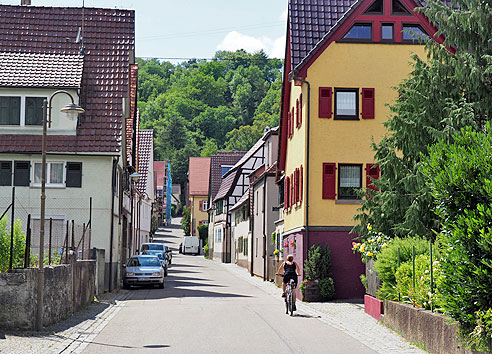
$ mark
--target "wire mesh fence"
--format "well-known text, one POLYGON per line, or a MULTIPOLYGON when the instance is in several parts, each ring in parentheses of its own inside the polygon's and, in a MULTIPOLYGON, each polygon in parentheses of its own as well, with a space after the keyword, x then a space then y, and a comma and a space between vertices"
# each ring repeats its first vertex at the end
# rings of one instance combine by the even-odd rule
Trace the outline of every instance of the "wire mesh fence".
MULTIPOLYGON (((67 262, 74 257, 78 259, 88 259, 91 240, 92 198, 65 198, 47 197, 45 201, 44 247, 44 264, 57 264, 61 262, 67 262)), ((16 195, 13 188, 11 197, 0 196, 0 271, 5 270, 8 257, 8 269, 19 267, 37 266, 40 247, 40 231, 41 227, 40 200, 39 195, 33 197, 24 193, 16 195)))

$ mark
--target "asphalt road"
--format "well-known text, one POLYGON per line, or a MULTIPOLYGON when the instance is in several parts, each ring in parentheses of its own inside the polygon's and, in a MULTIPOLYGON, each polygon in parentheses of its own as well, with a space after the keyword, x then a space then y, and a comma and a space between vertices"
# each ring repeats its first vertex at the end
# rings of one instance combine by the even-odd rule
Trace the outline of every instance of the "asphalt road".
POLYGON ((176 249, 184 236, 179 227, 179 219, 175 219, 172 227, 160 231, 156 240, 168 244, 173 250, 173 263, 165 280, 165 289, 149 288, 133 289, 129 300, 85 349, 83 353, 186 353, 246 353, 250 354, 271 353, 336 353, 351 354, 375 352, 345 333, 300 311, 293 317, 285 315, 285 308, 282 301, 234 275, 216 263, 205 259, 201 256, 179 255, 176 249))

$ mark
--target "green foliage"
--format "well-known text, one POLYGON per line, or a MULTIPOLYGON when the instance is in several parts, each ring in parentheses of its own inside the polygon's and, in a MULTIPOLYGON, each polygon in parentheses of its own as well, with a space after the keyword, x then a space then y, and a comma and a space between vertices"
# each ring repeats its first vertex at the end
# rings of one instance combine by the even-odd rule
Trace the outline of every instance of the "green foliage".
POLYGON ((304 298, 305 295, 306 285, 309 281, 306 279, 302 281, 299 287, 300 290, 304 298))
POLYGON ((442 222, 443 232, 447 246, 443 252, 442 269, 444 277, 442 291, 445 301, 445 310, 453 318, 460 323, 462 332, 469 344, 478 345, 489 342, 492 338, 492 327, 486 318, 487 311, 492 308, 492 235, 492 183, 491 179, 492 173, 492 125, 488 123, 484 132, 478 132, 470 128, 464 129, 455 136, 453 144, 440 143, 432 147, 430 156, 421 170, 429 176, 429 186, 435 199, 436 211, 442 222))
POLYGON ((415 289, 413 286, 413 265, 411 260, 400 265, 395 274, 396 282, 396 292, 401 294, 401 301, 415 305, 422 308, 429 309, 434 308, 440 310, 443 306, 443 299, 438 287, 442 284, 443 278, 439 261, 433 261, 433 271, 434 285, 431 293, 430 260, 430 256, 422 254, 415 257, 415 289))
POLYGON ((305 279, 311 281, 320 280, 329 277, 331 268, 331 258, 330 251, 328 246, 312 245, 308 252, 308 258, 305 260, 304 265, 305 279))
POLYGON ((207 242, 203 248, 204 256, 207 260, 209 257, 209 246, 207 242))
POLYGON ((365 274, 361 274, 360 277, 361 282, 366 290, 367 293, 368 286, 368 282, 367 278, 365 274))
POLYGON ((358 224, 354 231, 364 233, 365 227, 370 223, 376 230, 388 235, 404 236, 409 235, 421 235, 430 239, 439 229, 439 218, 432 212, 433 202, 430 190, 426 183, 426 178, 421 169, 422 159, 428 156, 428 146, 441 141, 451 143, 453 135, 463 127, 470 126, 477 130, 482 129, 492 110, 492 87, 491 83, 492 63, 492 47, 490 46, 492 14, 489 3, 477 0, 459 2, 459 6, 448 6, 442 1, 432 0, 421 10, 436 26, 445 38, 444 46, 430 40, 426 47, 427 55, 426 60, 413 56, 413 69, 408 78, 400 84, 397 89, 399 96, 391 107, 393 115, 385 124, 388 132, 381 141, 373 144, 375 158, 384 174, 374 184, 380 191, 367 190, 360 193, 370 195, 356 217, 358 224), (454 54, 445 48, 456 48, 454 54))
POLYGON ((320 292, 323 297, 328 300, 332 299, 335 293, 334 281, 331 277, 327 277, 322 279, 321 279, 318 284, 320 288, 320 292))
POLYGON ((173 182, 182 184, 185 182, 189 156, 209 156, 222 149, 248 150, 261 136, 265 125, 277 126, 280 113, 281 73, 282 61, 277 59, 269 59, 263 51, 251 54, 241 50, 234 52, 218 51, 212 61, 200 60, 191 60, 175 65, 154 59, 148 60, 138 59, 139 69, 138 105, 141 115, 141 126, 145 128, 153 128, 155 132, 155 160, 169 160, 173 167, 173 182))
MULTIPOLYGON (((381 288, 377 291, 378 298, 383 299, 394 300, 398 298, 398 293, 396 289, 396 281, 395 274, 398 267, 398 257, 400 261, 400 265, 411 260, 413 246, 415 246, 415 254, 418 255, 429 253, 429 241, 419 237, 414 237, 400 238, 396 237, 390 242, 387 247, 380 252, 376 261, 374 264, 374 268, 377 272, 382 282, 381 288)), ((437 260, 438 257, 437 250, 433 250, 437 260)))
POLYGON ((197 227, 198 231, 199 237, 202 241, 203 239, 204 244, 208 242, 208 225, 201 225, 197 227))
MULTIPOLYGON (((7 217, 0 220, 0 272, 5 272, 9 269, 10 249, 11 238, 10 229, 8 222, 7 217)), ((24 263, 24 259, 26 242, 26 237, 22 231, 20 219, 14 223, 14 237, 13 260, 13 268, 22 267, 24 263)))
POLYGON ((183 209, 183 213, 181 221, 181 225, 182 229, 184 232, 185 236, 187 236, 191 235, 191 211, 190 207, 186 206, 184 206, 183 209))

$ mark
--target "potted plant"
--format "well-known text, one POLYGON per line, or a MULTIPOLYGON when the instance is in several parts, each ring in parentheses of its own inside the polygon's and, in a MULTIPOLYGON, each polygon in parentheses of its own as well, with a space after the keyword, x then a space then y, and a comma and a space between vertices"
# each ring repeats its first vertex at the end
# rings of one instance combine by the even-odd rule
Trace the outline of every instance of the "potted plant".
POLYGON ((331 299, 334 295, 334 284, 332 279, 330 276, 331 260, 329 248, 327 246, 313 245, 308 252, 308 257, 304 262, 305 279, 301 284, 300 288, 303 295, 303 300, 309 302, 317 302, 331 299))

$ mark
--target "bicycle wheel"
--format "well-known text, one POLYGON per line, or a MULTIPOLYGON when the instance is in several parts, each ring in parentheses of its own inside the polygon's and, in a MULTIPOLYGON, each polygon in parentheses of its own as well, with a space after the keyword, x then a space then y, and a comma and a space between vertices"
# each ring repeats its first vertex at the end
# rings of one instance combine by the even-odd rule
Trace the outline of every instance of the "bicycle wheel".
POLYGON ((289 300, 289 306, 288 306, 289 308, 290 316, 293 316, 294 308, 294 298, 292 290, 290 293, 289 300))
POLYGON ((286 314, 289 314, 289 293, 290 292, 286 291, 285 303, 286 307, 286 314))

